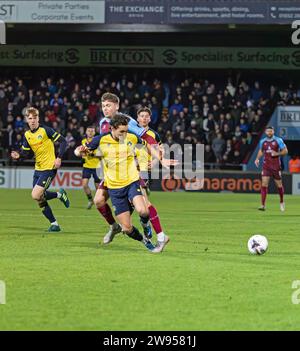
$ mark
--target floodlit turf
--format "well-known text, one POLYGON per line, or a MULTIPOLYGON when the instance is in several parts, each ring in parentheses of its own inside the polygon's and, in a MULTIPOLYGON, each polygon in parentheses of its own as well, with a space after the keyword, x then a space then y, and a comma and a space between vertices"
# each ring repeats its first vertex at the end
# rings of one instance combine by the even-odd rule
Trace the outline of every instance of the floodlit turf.
POLYGON ((151 198, 158 208, 165 230, 172 240, 163 253, 155 255, 147 252, 141 244, 121 235, 110 246, 98 245, 107 229, 95 208, 89 211, 85 209, 87 202, 81 191, 69 191, 72 206, 66 210, 58 200, 52 200, 51 204, 63 229, 62 233, 49 234, 44 232, 48 225, 37 206, 30 198, 30 190, 0 190, 0 279, 6 282, 6 305, 0 305, 0 330, 282 330, 300 330, 300 305, 292 304, 292 282, 300 279, 300 197, 286 196, 286 213, 279 212, 278 196, 268 196, 267 212, 258 212, 259 195, 187 193, 152 193, 151 198), (248 238, 255 233, 265 234, 269 241, 269 250, 264 256, 251 256, 246 247, 248 238))

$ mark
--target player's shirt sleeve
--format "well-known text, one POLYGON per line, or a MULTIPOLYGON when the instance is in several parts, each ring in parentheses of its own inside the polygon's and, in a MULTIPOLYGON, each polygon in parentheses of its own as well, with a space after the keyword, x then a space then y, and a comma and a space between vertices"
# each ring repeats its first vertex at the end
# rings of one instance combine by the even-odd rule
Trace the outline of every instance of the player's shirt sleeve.
POLYGON ((132 140, 135 145, 140 148, 142 146, 146 146, 147 144, 148 143, 141 138, 134 134, 132 134, 132 140))
POLYGON ((67 147, 67 143, 65 138, 58 132, 51 128, 46 126, 42 127, 44 128, 48 137, 54 142, 59 142, 60 146, 59 147, 59 151, 57 157, 62 158, 65 152, 67 147))
POLYGON ((24 135, 22 144, 21 149, 21 151, 23 151, 27 152, 31 150, 31 148, 25 136, 24 135))
POLYGON ((160 145, 162 142, 159 134, 158 133, 154 134, 156 135, 156 138, 155 138, 158 144, 160 145))
POLYGON ((281 151, 286 148, 286 144, 284 142, 282 138, 277 137, 276 140, 279 146, 280 151, 281 151))
POLYGON ((32 151, 32 150, 27 140, 25 135, 24 135, 21 148, 19 152, 20 156, 20 158, 24 158, 29 157, 30 151, 32 151))
POLYGON ((262 152, 263 150, 263 145, 266 139, 265 138, 261 140, 259 144, 259 148, 262 152))
POLYGON ((156 142, 160 145, 162 143, 160 135, 156 132, 157 131, 152 130, 155 136, 155 138, 156 142))
POLYGON ((101 138, 102 136, 100 135, 98 135, 94 137, 91 142, 86 144, 87 148, 91 150, 95 150, 99 147, 101 138))
POLYGON ((46 129, 45 130, 48 137, 54 142, 58 141, 59 137, 60 139, 61 134, 57 132, 53 129, 49 127, 46 126, 42 128, 46 129))
POLYGON ((59 147, 59 151, 57 157, 62 158, 65 152, 67 147, 67 143, 65 138, 58 132, 57 132, 53 129, 49 127, 46 126, 42 128, 44 128, 48 137, 54 142, 59 142, 60 146, 59 147))
POLYGON ((146 130, 138 125, 137 121, 131 117, 127 115, 125 116, 129 118, 128 129, 129 132, 136 135, 137 137, 141 137, 145 134, 146 130))

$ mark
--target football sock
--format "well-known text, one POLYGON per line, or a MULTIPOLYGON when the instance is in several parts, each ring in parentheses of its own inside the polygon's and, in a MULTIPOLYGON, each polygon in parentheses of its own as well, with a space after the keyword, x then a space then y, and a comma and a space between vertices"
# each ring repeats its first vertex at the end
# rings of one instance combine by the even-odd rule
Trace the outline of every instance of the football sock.
POLYGON ((107 223, 111 225, 115 223, 115 220, 112 214, 112 212, 109 205, 107 204, 106 204, 100 208, 97 208, 100 214, 104 217, 107 222, 107 223))
POLYGON ((51 200, 55 198, 58 198, 58 193, 56 192, 45 191, 44 195, 46 199, 47 200, 51 200))
POLYGON ((87 197, 89 201, 93 201, 92 194, 90 193, 91 194, 87 194, 87 197))
POLYGON ((151 223, 156 233, 156 234, 160 234, 162 231, 162 229, 160 221, 156 208, 152 205, 148 207, 150 208, 149 209, 150 219, 151 223))
POLYGON ((127 235, 133 239, 138 241, 142 241, 143 240, 143 236, 136 227, 133 227, 132 231, 131 233, 127 233, 127 235))
POLYGON ((157 240, 160 242, 164 242, 165 240, 165 235, 162 231, 161 233, 157 234, 157 240))
POLYGON ((52 222, 51 225, 53 225, 58 226, 58 222, 56 221, 52 222))
POLYGON ((268 188, 264 186, 262 186, 261 189, 261 197, 262 205, 265 206, 266 199, 267 195, 268 188))
POLYGON ((43 214, 49 221, 51 223, 55 222, 56 220, 49 205, 48 204, 43 208, 42 212, 43 214))
POLYGON ((284 190, 283 185, 282 187, 278 187, 278 191, 280 198, 280 203, 283 203, 284 201, 283 197, 284 199, 284 190))
POLYGON ((140 216, 141 223, 143 227, 147 227, 149 224, 149 216, 145 217, 140 216))

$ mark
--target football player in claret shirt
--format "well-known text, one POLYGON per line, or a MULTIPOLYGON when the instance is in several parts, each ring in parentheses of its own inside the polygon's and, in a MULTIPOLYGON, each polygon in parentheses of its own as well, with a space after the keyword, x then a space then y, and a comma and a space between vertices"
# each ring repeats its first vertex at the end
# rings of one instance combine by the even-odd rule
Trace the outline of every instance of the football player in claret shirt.
MULTIPOLYGON (((89 180, 92 176, 94 180, 95 188, 97 189, 101 181, 97 174, 97 170, 98 170, 100 166, 100 162, 99 157, 95 156, 95 152, 93 152, 83 157, 83 162, 82 181, 83 189, 86 195, 88 200, 88 204, 87 209, 91 208, 93 204, 93 199, 91 190, 89 186, 89 180)), ((82 145, 84 145, 91 142, 96 133, 96 130, 94 126, 89 126, 86 130, 86 137, 82 141, 82 145)))
POLYGON ((68 208, 70 204, 68 197, 64 189, 61 189, 57 192, 52 192, 47 190, 51 184, 57 173, 57 169, 61 167, 61 161, 67 145, 65 138, 51 128, 39 125, 39 111, 31 106, 26 111, 25 115, 29 128, 25 133, 24 139, 21 151, 12 151, 11 156, 15 161, 22 157, 27 156, 32 150, 35 157, 35 168, 33 180, 32 198, 38 202, 39 206, 42 210, 43 215, 48 219, 50 223, 49 232, 57 232, 61 230, 47 201, 57 198, 68 208), (60 142, 60 148, 57 156, 55 156, 54 142, 60 142))
POLYGON ((264 211, 266 208, 265 204, 267 195, 269 182, 271 177, 273 177, 279 193, 280 199, 280 210, 283 211, 285 210, 284 196, 284 190, 282 182, 281 167, 281 157, 287 155, 288 150, 285 144, 281 138, 275 136, 273 127, 270 126, 266 128, 265 133, 268 136, 260 141, 259 150, 255 161, 255 165, 259 168, 260 158, 263 157, 262 171, 261 204, 260 210, 264 211))
MULTIPOLYGON (((154 251, 163 251, 164 247, 169 241, 169 237, 163 232, 159 216, 155 206, 149 201, 148 192, 148 186, 147 182, 149 177, 149 172, 152 166, 153 162, 156 162, 148 152, 147 148, 145 146, 139 149, 136 149, 136 153, 138 165, 140 172, 140 182, 143 195, 146 203, 149 210, 150 220, 153 227, 157 235, 157 243, 154 251)), ((157 142, 160 147, 162 147, 161 139, 158 133, 149 127, 151 120, 152 111, 147 107, 141 107, 137 112, 137 120, 140 126, 145 129, 147 134, 153 137, 157 142)))

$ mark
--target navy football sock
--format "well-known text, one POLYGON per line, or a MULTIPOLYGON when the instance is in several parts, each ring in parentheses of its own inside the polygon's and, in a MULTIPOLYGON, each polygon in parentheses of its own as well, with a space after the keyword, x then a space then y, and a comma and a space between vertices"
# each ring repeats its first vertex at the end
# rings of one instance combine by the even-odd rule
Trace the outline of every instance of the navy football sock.
POLYGON ((50 200, 56 198, 57 198, 57 192, 55 192, 45 191, 44 195, 46 200, 50 200))
POLYGON ((92 194, 86 194, 89 201, 93 201, 93 199, 92 194))
POLYGON ((149 216, 145 217, 140 216, 140 218, 142 225, 146 226, 148 224, 149 220, 149 216))
POLYGON ((127 233, 127 235, 133 239, 138 241, 142 241, 143 240, 143 236, 142 235, 135 226, 134 228, 133 226, 133 229, 131 233, 127 233))
POLYGON ((51 223, 55 222, 56 220, 49 205, 48 204, 43 208, 42 212, 43 214, 49 221, 51 223))

